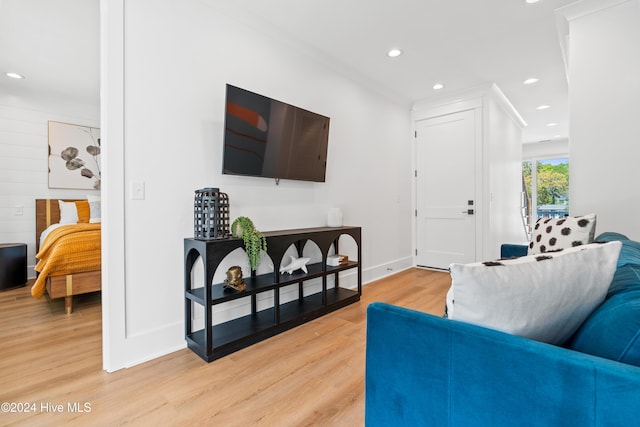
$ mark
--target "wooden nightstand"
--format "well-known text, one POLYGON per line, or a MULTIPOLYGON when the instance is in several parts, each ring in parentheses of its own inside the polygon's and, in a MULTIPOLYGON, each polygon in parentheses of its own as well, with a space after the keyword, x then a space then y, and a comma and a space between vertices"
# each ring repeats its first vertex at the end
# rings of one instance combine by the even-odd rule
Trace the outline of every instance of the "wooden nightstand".
POLYGON ((27 281, 27 245, 23 243, 5 243, 0 245, 0 290, 4 290, 20 286, 24 286, 27 281))

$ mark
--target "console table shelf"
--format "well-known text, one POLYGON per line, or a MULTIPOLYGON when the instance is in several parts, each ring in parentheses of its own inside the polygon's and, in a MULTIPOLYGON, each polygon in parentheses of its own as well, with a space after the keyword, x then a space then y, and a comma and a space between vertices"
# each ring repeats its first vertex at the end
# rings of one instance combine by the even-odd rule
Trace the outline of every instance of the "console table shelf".
POLYGON ((361 227, 322 227, 314 228, 277 231, 264 233, 267 240, 267 252, 274 264, 274 272, 270 273, 245 277, 246 290, 240 292, 225 290, 223 282, 192 289, 191 272, 196 260, 201 257, 204 265, 205 283, 212 283, 214 275, 220 263, 230 252, 243 247, 242 240, 233 238, 210 240, 184 239, 185 263, 185 334, 188 347, 206 361, 211 361, 360 300, 361 292, 361 227), (318 247, 322 255, 322 262, 307 265, 307 274, 300 270, 290 273, 280 274, 279 267, 287 250, 294 245, 300 257, 306 241, 313 241, 318 247), (251 298, 251 314, 230 320, 216 325, 212 324, 212 306, 247 297, 251 298), (338 253, 338 240, 341 235, 350 235, 357 246, 357 260, 351 260, 345 265, 329 266, 325 263, 331 245, 338 253), (357 289, 340 288, 338 273, 351 269, 357 270, 357 289), (204 329, 192 331, 192 302, 204 307, 204 329), (298 298, 286 303, 280 303, 280 288, 299 284, 298 298), (256 296, 262 292, 273 294, 273 306, 262 310, 257 310, 256 296), (309 295, 304 295, 303 283, 312 279, 322 279, 322 290, 309 295), (327 277, 334 276, 332 287, 328 287, 327 277))

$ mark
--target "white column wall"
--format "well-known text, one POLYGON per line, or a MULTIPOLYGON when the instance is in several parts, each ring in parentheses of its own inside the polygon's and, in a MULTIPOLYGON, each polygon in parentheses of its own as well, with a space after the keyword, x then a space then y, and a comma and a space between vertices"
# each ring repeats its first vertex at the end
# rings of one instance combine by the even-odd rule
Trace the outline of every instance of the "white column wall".
POLYGON ((503 106, 492 98, 488 98, 487 102, 490 154, 485 165, 489 174, 489 187, 486 194, 490 201, 489 230, 485 239, 485 259, 498 259, 500 255, 500 246, 504 243, 527 243, 527 236, 523 223, 521 214, 522 170, 522 124, 513 119, 512 111, 506 111, 503 106))
POLYGON ((636 183, 640 181, 640 127, 637 122, 640 115, 640 32, 640 1, 612 1, 599 2, 580 2, 571 8, 563 9, 563 14, 569 19, 569 71, 570 139, 571 170, 570 175, 570 207, 572 215, 591 213, 597 213, 597 234, 606 231, 618 231, 634 239, 640 239, 640 229, 637 225, 637 220, 640 216, 640 192, 636 191, 636 183))

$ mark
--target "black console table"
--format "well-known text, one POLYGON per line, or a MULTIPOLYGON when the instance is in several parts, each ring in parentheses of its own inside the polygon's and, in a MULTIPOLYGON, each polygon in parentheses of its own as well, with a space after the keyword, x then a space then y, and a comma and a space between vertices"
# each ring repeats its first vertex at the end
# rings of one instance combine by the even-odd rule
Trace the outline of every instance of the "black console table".
POLYGON ((270 273, 245 277, 246 291, 224 290, 224 283, 212 284, 213 278, 220 263, 230 252, 243 247, 243 240, 234 238, 203 240, 188 238, 184 240, 185 284, 185 334, 188 347, 203 359, 209 362, 338 309, 358 301, 362 293, 361 268, 361 227, 326 227, 264 232, 267 242, 267 253, 273 262, 274 271, 270 273), (322 254, 322 262, 307 265, 307 274, 299 270, 289 274, 280 274, 279 268, 288 249, 293 245, 301 257, 306 241, 314 241, 322 254), (251 314, 216 325, 212 325, 212 306, 244 297, 251 298, 251 314), (350 260, 346 265, 328 266, 326 262, 328 253, 332 245, 338 254, 338 240, 341 235, 351 235, 357 246, 357 260, 350 260), (338 272, 357 268, 357 289, 340 288, 338 272), (192 288, 191 272, 196 261, 201 256, 204 266, 204 287, 192 288), (192 302, 204 306, 204 328, 196 331, 192 330, 192 302), (280 304, 280 288, 298 283, 298 299, 280 304), (256 295, 264 292, 273 292, 273 307, 257 311, 256 295), (322 281, 321 291, 310 295, 304 295, 303 282, 318 278, 322 281), (328 286, 326 278, 334 274, 333 286, 328 286))

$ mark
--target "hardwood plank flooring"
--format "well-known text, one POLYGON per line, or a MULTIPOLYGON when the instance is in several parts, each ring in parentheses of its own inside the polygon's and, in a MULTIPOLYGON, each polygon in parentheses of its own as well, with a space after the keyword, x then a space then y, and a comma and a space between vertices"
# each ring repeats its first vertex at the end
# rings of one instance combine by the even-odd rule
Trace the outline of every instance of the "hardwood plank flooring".
POLYGON ((74 313, 65 316, 63 300, 33 299, 29 293, 29 286, 0 293, 0 403, 7 402, 23 413, 0 412, 0 425, 48 426, 53 425, 86 426, 140 425, 291 426, 360 426, 364 424, 364 387, 366 308, 370 302, 380 301, 441 315, 450 281, 448 273, 413 268, 364 286, 361 301, 208 364, 186 348, 143 364, 109 374, 102 370, 101 349, 101 313, 99 293, 74 297, 74 313))

